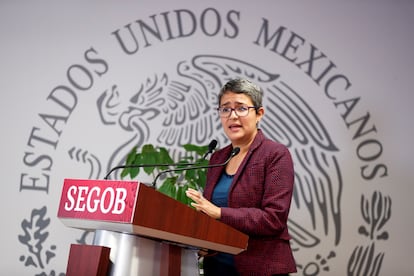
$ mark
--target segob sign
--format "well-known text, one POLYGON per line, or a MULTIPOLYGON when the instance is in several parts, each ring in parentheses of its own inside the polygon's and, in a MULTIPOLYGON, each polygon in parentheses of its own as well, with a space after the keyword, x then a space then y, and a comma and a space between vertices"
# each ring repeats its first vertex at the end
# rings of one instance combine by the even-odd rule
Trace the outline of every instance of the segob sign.
MULTIPOLYGON (((75 219, 99 221, 108 221, 122 223, 132 223, 138 188, 140 184, 138 182, 128 181, 94 180, 65 179, 64 181, 58 213, 58 217, 62 219, 75 219)), ((81 224, 77 227, 84 228, 81 224)))

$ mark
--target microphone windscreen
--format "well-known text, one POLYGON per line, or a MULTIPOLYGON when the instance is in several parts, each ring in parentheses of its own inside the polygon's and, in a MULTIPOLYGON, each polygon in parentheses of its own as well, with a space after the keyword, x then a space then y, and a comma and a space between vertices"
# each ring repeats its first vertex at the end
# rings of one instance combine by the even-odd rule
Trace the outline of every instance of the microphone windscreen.
POLYGON ((208 147, 208 151, 211 152, 216 148, 217 144, 217 140, 213 139, 210 143, 208 147))
POLYGON ((233 148, 231 156, 233 157, 239 153, 240 152, 240 148, 238 147, 234 147, 236 148, 233 148))

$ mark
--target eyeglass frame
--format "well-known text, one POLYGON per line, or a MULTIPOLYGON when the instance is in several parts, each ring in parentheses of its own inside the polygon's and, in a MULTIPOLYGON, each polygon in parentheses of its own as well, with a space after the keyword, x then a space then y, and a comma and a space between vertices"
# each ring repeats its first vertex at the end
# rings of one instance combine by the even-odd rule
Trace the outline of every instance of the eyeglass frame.
POLYGON ((253 106, 240 106, 235 108, 227 107, 222 107, 224 106, 216 108, 216 109, 218 113, 221 118, 227 118, 231 116, 232 112, 234 112, 237 117, 245 117, 249 115, 249 111, 252 107, 253 108, 257 111, 259 107, 253 106), (247 111, 246 115, 240 116, 237 112, 236 108, 247 108, 247 111), (222 116, 220 110, 220 109, 224 109, 222 108, 227 108, 231 110, 227 116, 222 116))

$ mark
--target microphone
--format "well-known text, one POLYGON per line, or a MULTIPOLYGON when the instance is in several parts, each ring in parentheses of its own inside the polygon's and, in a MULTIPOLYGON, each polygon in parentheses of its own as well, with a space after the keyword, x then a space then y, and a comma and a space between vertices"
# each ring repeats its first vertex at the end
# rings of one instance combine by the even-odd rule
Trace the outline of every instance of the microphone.
POLYGON ((209 143, 208 148, 208 152, 205 153, 203 157, 204 161, 208 155, 211 154, 216 147, 217 145, 217 140, 214 139, 209 143))
MULTIPOLYGON (((138 164, 122 165, 116 166, 114 167, 105 175, 104 180, 107 180, 111 174, 115 171, 120 169, 133 168, 155 167, 159 167, 182 166, 193 166, 199 163, 173 163, 171 164, 142 164, 136 165, 138 164)), ((214 139, 209 143, 208 148, 208 152, 204 154, 203 159, 205 160, 207 156, 213 152, 217 145, 217 140, 214 139)))
MULTIPOLYGON (((166 166, 164 167, 172 166, 176 166, 180 164, 175 163, 177 164, 171 163, 173 164, 141 164, 137 165, 135 164, 125 165, 121 165, 113 167, 106 175, 103 180, 107 180, 110 175, 113 172, 120 169, 131 168, 135 168, 154 167, 161 167, 166 166)), ((192 163, 187 163, 189 164, 183 163, 183 165, 195 165, 192 163)))
POLYGON ((154 189, 156 187, 156 183, 159 177, 163 174, 171 172, 183 171, 187 170, 191 170, 207 168, 212 168, 217 167, 224 166, 236 155, 240 152, 240 148, 239 147, 235 147, 231 152, 230 156, 228 158, 224 163, 208 165, 200 166, 195 166, 182 168, 178 168, 161 171, 162 172, 158 173, 151 185, 154 189))

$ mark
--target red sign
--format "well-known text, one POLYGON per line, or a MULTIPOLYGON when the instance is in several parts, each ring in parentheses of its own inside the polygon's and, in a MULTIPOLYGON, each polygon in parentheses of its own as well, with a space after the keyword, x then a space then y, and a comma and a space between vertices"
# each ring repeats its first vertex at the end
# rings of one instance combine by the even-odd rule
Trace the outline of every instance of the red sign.
POLYGON ((95 220, 116 222, 131 223, 133 220, 134 207, 136 202, 139 183, 131 181, 94 180, 93 180, 65 179, 62 191, 58 214, 58 218, 67 218, 89 220, 95 220))

